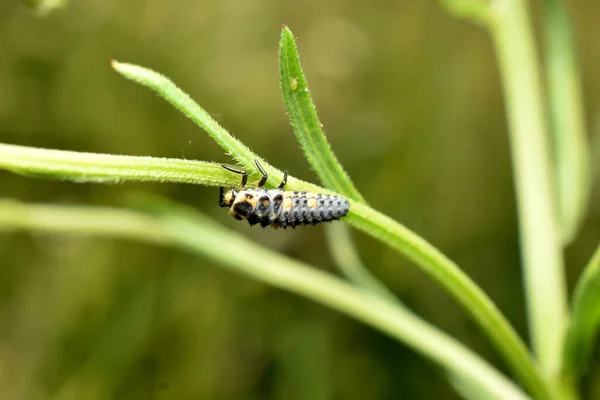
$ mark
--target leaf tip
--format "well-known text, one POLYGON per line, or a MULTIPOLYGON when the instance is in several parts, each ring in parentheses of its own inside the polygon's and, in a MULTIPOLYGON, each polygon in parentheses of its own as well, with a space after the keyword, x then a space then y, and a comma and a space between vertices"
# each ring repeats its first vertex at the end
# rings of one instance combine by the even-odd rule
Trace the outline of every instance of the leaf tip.
POLYGON ((292 37, 293 39, 293 35, 292 32, 288 26, 289 25, 283 24, 282 25, 282 38, 285 37, 292 37))

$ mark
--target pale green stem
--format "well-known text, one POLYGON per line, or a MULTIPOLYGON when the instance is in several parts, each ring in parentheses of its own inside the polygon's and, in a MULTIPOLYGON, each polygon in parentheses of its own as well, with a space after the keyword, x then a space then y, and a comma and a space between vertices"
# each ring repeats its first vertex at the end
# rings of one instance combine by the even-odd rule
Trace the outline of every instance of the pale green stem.
POLYGON ((565 286, 561 239, 558 230, 554 178, 550 155, 549 136, 546 125, 539 64, 533 40, 533 35, 525 2, 518 0, 495 0, 494 5, 495 21, 491 31, 497 54, 507 106, 520 228, 520 235, 530 332, 533 348, 545 376, 550 380, 557 376, 560 366, 561 351, 567 318, 565 286))
POLYGON ((325 231, 327 239, 329 250, 340 271, 353 283, 393 303, 401 304, 400 300, 384 285, 374 276, 370 272, 362 262, 353 242, 350 231, 347 226, 340 224, 327 225, 325 231))
POLYGON ((557 186, 563 239, 566 245, 574 239, 585 215, 590 189, 590 157, 583 112, 581 82, 573 32, 563 0, 546 0, 544 4, 547 47, 547 70, 552 128, 557 174, 557 186))
POLYGON ((579 279, 573 294, 572 315, 565 343, 563 367, 563 374, 566 379, 574 380, 584 371, 588 364, 592 350, 597 338, 598 330, 600 325, 600 246, 599 246, 579 279))
POLYGON ((0 143, 0 168, 24 175, 67 180, 76 182, 115 183, 126 181, 172 182, 209 185, 213 186, 224 185, 235 185, 239 183, 239 177, 227 171, 218 164, 208 162, 162 158, 100 154, 37 148, 0 143))

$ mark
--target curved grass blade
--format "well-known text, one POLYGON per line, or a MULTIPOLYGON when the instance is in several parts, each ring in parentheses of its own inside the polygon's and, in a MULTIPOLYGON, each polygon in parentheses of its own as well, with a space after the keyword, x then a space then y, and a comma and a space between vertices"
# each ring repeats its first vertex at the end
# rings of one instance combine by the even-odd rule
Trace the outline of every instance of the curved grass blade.
POLYGON ((585 215, 590 191, 590 157, 583 111, 581 81, 577 54, 573 32, 563 0, 546 0, 544 3, 547 50, 547 67, 548 93, 550 101, 550 112, 554 153, 556 164, 556 179, 563 237, 563 241, 566 245, 574 239, 585 215))
POLYGON ((321 127, 317 112, 309 91, 306 79, 302 70, 293 34, 289 28, 284 25, 281 34, 279 60, 280 82, 284 102, 292 126, 297 139, 301 146, 309 162, 318 175, 324 186, 354 200, 364 202, 363 198, 337 159, 331 148, 321 127))
POLYGON ((402 305, 399 299, 395 296, 393 292, 372 275, 362 262, 353 244, 351 234, 347 226, 340 224, 325 225, 325 229, 329 250, 338 267, 347 278, 356 285, 365 289, 372 293, 377 295, 390 302, 402 305))
MULTIPOLYGON (((291 30, 283 25, 280 43, 279 57, 280 85, 285 106, 296 136, 309 162, 320 178, 324 186, 354 200, 364 202, 363 198, 337 159, 322 129, 300 62, 297 48, 291 30)), ((330 250, 336 263, 344 275, 357 285, 380 295, 389 300, 399 303, 397 297, 393 295, 385 285, 376 279, 362 263, 353 248, 350 233, 346 227, 342 225, 325 226, 330 250)))
POLYGON ((117 183, 127 181, 169 182, 180 183, 187 183, 216 186, 235 185, 239 183, 239 178, 223 169, 219 164, 206 162, 163 158, 114 155, 45 149, 14 145, 0 143, 0 168, 24 175, 80 182, 107 183, 117 183))
POLYGON ((250 178, 258 180, 261 176, 254 163, 254 159, 258 159, 265 170, 271 178, 267 183, 267 187, 275 181, 281 181, 283 174, 253 152, 240 141, 236 139, 201 107, 167 77, 152 70, 128 63, 122 63, 112 60, 111 65, 116 71, 126 78, 136 82, 153 90, 202 129, 224 149, 226 153, 239 162, 248 173, 250 178))
POLYGON ((190 209, 178 206, 171 202, 152 200, 150 206, 157 215, 150 215, 134 211, 102 207, 72 207, 66 206, 32 205, 10 201, 0 201, 0 228, 79 234, 95 234, 110 237, 124 237, 186 249, 195 255, 215 261, 236 271, 313 300, 365 323, 404 343, 434 362, 470 380, 503 398, 518 399, 529 399, 522 391, 485 361, 458 342, 411 313, 395 306, 375 296, 370 295, 331 275, 257 245, 244 237, 231 231, 190 209))
POLYGON ((570 323, 567 331, 563 356, 563 375, 568 379, 576 379, 585 369, 587 365, 600 328, 600 245, 590 260, 578 282, 574 292, 570 323))
POLYGON ((544 375, 549 382, 560 372, 561 352, 567 321, 567 301, 562 248, 562 236, 557 216, 558 205, 550 142, 545 103, 541 86, 540 66, 527 3, 519 0, 498 1, 498 7, 493 7, 495 22, 490 30, 498 61, 506 104, 519 220, 520 237, 530 333, 533 350, 544 375))

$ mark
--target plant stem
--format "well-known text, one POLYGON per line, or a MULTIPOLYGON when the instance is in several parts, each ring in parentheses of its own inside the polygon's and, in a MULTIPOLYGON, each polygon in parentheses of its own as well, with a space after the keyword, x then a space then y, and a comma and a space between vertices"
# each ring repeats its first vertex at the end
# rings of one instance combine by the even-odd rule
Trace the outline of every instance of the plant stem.
POLYGON ((0 168, 24 175, 67 180, 78 182, 109 183, 117 183, 127 181, 167 182, 200 184, 216 186, 226 184, 235 185, 240 179, 224 169, 218 164, 199 161, 150 157, 128 156, 78 152, 37 148, 0 143, 0 168))
POLYGON ((564 243, 569 244, 575 237, 586 211, 590 188, 590 175, 589 148, 587 141, 585 123, 582 104, 581 84, 578 64, 578 60, 573 32, 563 0, 545 0, 544 4, 547 47, 547 77, 549 92, 552 128, 553 147, 556 163, 558 197, 559 201, 561 229, 564 243))
POLYGON ((496 349, 503 355, 504 359, 524 386, 538 399, 551 398, 548 389, 539 372, 537 367, 525 345, 509 323, 483 291, 451 260, 423 239, 395 221, 363 204, 351 202, 350 214, 346 218, 350 224, 387 244, 413 261, 447 290, 471 317, 480 325, 496 349))
POLYGON ((600 325, 600 283, 600 244, 578 280, 573 294, 571 319, 565 342, 563 365, 563 376, 567 379, 576 379, 588 365, 597 336, 600 325))
POLYGON ((518 0, 499 0, 494 3, 495 22, 490 28, 496 49, 507 106, 520 227, 520 236, 530 331, 534 352, 547 379, 552 379, 559 372, 562 343, 567 314, 561 240, 557 227, 557 209, 550 152, 548 131, 546 126, 538 59, 533 40, 533 35, 525 2, 518 0))
POLYGON ((349 281, 353 282, 356 286, 361 287, 370 292, 377 295, 390 302, 403 306, 397 296, 370 272, 361 260, 354 243, 349 228, 343 224, 333 224, 325 227, 325 231, 329 249, 338 268, 349 281))

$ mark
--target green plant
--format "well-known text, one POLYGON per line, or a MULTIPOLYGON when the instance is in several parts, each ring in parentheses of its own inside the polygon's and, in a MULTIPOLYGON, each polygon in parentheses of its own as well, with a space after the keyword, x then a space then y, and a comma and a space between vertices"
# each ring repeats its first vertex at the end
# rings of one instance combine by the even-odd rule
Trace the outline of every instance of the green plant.
MULTIPOLYGON (((351 200, 348 224, 380 240, 411 260, 450 293, 487 335, 519 382, 536 399, 577 398, 575 386, 600 319, 593 306, 597 297, 598 256, 593 259, 577 291, 572 323, 567 325, 562 260, 562 243, 572 238, 583 213, 586 179, 582 177, 576 200, 563 200, 570 212, 562 212, 560 225, 555 215, 558 193, 572 192, 573 187, 561 187, 550 166, 552 157, 544 120, 544 106, 537 81, 538 67, 525 8, 517 0, 505 0, 493 8, 480 1, 445 1, 451 10, 474 19, 490 30, 498 51, 508 104, 519 199, 524 257, 534 353, 530 353, 522 340, 484 292, 449 259, 427 242, 395 221, 368 206, 335 157, 324 135, 302 71, 292 33, 287 27, 283 28, 280 49, 280 82, 285 104, 295 133, 311 165, 319 176, 325 188, 289 176, 287 188, 319 192, 335 191, 351 200), (564 348, 562 335, 567 326, 569 340, 564 348), (552 189, 556 180, 559 191, 552 189)), ((0 228, 95 234, 122 237, 182 248, 274 285, 302 295, 354 317, 405 343, 444 368, 452 381, 470 397, 529 398, 518 386, 463 345, 411 313, 382 284, 372 277, 357 257, 344 258, 348 253, 335 255, 352 284, 265 249, 219 226, 197 212, 163 200, 141 197, 137 209, 32 205, 11 201, 0 202, 0 228), (243 250, 238 254, 252 254, 257 257, 239 257, 227 251, 232 247, 243 250)), ((129 180, 192 183, 216 186, 238 185, 239 177, 213 163, 193 161, 78 153, 0 144, 0 167, 18 173, 84 182, 115 182, 129 180)), ((186 94, 165 77, 142 67, 115 62, 112 67, 126 77, 154 90, 204 130, 255 179, 259 178, 253 159, 258 159, 271 177, 266 187, 279 181, 284 174, 233 137, 186 94)), ((566 171, 585 170, 585 164, 574 166, 576 157, 569 157, 568 149, 574 152, 586 149, 580 134, 556 158, 566 171)), ((582 112, 575 107, 562 117, 553 137, 568 141, 564 125, 578 118, 571 114, 582 112)), ((334 247, 351 246, 345 227, 330 229, 330 240, 339 242, 334 247)), ((559 88, 572 82, 561 82, 554 73, 553 84, 559 88)), ((552 107, 563 109, 557 101, 552 107)), ((556 58, 573 57, 571 53, 556 58)))

